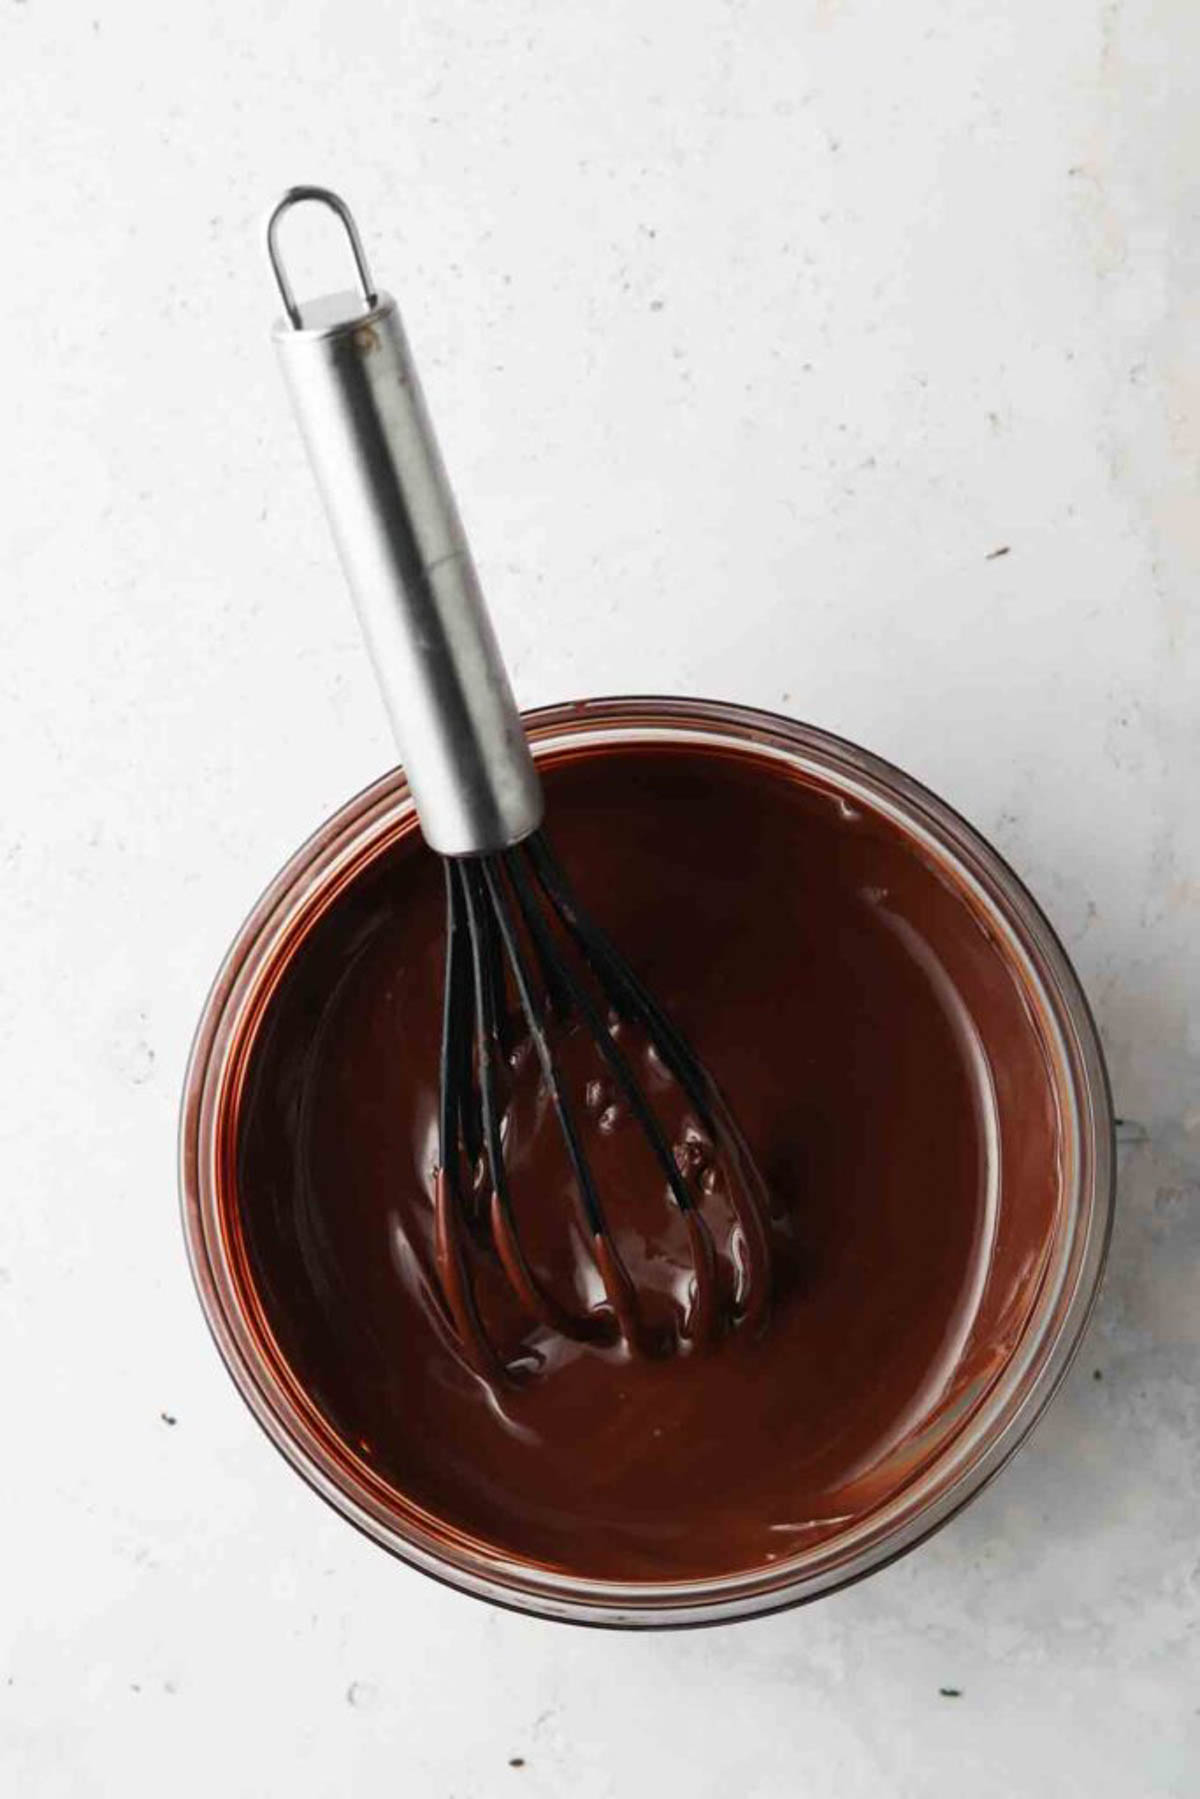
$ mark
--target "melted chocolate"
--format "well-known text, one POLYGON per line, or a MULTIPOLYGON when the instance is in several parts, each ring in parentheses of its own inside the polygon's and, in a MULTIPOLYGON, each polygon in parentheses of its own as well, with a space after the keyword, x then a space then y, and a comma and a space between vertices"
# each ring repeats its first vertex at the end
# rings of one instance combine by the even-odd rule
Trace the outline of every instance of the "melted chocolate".
MULTIPOLYGON (((633 1357, 618 1343, 526 1334, 538 1372, 517 1382, 482 1381, 457 1352, 429 1288, 434 1265, 432 1189, 443 948, 442 870, 413 831, 394 844, 332 904, 291 956, 252 1046, 237 1124, 236 1218, 257 1290, 282 1354, 343 1442, 411 1504, 509 1559, 617 1581, 706 1579, 780 1561, 875 1509, 941 1448, 1012 1347, 1035 1293, 1057 1198, 1058 1139, 1044 1047, 1018 981, 965 894, 893 824, 754 754, 658 746, 588 750, 544 768, 551 839, 578 893, 684 1032, 726 1096, 765 1181, 776 1220, 770 1322, 664 1358, 633 1357)), ((570 1073, 618 1243, 646 1282, 686 1313, 689 1245, 633 1126, 617 1121, 589 1083, 604 1074, 576 1055, 570 1073)), ((538 1267, 574 1305, 602 1298, 564 1169, 560 1139, 535 1086, 520 1086, 509 1138, 514 1192, 538 1267)), ((672 1140, 685 1140, 692 1122, 668 1081, 653 1090, 672 1140)), ((716 1192, 710 1211, 729 1287, 734 1284, 732 1217, 716 1192)))

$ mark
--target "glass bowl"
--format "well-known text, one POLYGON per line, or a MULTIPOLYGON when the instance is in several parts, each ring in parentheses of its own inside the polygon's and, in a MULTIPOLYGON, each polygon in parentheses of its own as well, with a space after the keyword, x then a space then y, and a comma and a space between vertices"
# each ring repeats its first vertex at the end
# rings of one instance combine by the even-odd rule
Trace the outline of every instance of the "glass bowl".
POLYGON ((414 819, 402 772, 388 774, 341 808, 293 855, 239 930, 205 1004, 186 1073, 181 1119, 180 1174, 184 1229, 192 1270, 208 1325, 235 1383, 270 1439, 312 1487, 365 1534, 415 1567, 479 1598, 555 1619, 605 1626, 680 1626, 730 1621, 804 1602, 862 1577, 915 1546, 955 1513, 1003 1466, 1029 1432, 1067 1371, 1097 1292, 1111 1227, 1114 1165, 1112 1106, 1096 1028, 1070 962, 1045 917, 1009 867, 967 823, 921 785, 870 753, 822 731, 772 714, 710 701, 627 697, 561 705, 526 715, 526 728, 538 760, 625 744, 674 743, 782 762, 790 773, 888 818, 973 910, 1016 981, 1043 1043, 1058 1121, 1057 1203, 1046 1240, 1038 1243, 1019 1318, 1007 1315, 982 1375, 955 1397, 953 1417, 913 1472, 864 1516, 783 1562, 704 1581, 622 1584, 585 1579, 511 1560, 424 1512, 359 1459, 320 1413, 281 1354, 254 1286, 237 1224, 235 1144, 239 1099, 254 1035, 279 976, 317 918, 414 819))

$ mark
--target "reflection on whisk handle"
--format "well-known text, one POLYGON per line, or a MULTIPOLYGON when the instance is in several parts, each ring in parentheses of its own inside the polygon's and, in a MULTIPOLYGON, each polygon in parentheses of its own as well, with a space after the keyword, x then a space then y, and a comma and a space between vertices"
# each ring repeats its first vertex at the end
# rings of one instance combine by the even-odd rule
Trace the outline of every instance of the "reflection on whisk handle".
POLYGON ((281 363, 394 728, 424 836, 435 850, 447 856, 494 853, 520 843, 538 827, 544 810, 541 790, 394 299, 374 288, 355 225, 342 200, 325 189, 301 187, 284 194, 268 224, 268 250, 287 314, 273 331, 281 363), (358 275, 358 289, 297 304, 276 241, 283 214, 301 201, 316 201, 334 210, 346 230, 358 275))

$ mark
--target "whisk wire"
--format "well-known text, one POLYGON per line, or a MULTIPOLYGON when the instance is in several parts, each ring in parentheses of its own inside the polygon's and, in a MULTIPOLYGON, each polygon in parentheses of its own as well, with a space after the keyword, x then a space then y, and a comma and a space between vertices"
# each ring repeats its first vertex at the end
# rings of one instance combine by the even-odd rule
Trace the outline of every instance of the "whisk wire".
POLYGON ((624 1338, 633 1346, 639 1338, 634 1285, 609 1231, 594 1179, 580 1140, 577 1123, 547 1036, 545 1017, 532 985, 531 974, 504 891, 496 858, 485 857, 480 864, 531 1039, 560 1126, 607 1299, 624 1338))
MULTIPOLYGON (((745 1178, 727 1182, 727 1194, 740 1230, 740 1254, 736 1260, 735 1310, 739 1322, 752 1330, 761 1328, 770 1307, 771 1255, 767 1224, 770 1212, 765 1197, 752 1191, 756 1176, 737 1129, 691 1049, 614 944, 581 907, 541 830, 531 835, 521 847, 556 918, 578 948, 619 1015, 639 1022, 665 1067, 672 1073, 709 1136, 739 1158, 745 1178)), ((701 1240, 707 1229, 698 1209, 686 1213, 698 1270, 711 1254, 711 1240, 701 1240)), ((698 1284, 697 1311, 703 1296, 698 1284)), ((703 1334, 697 1325, 693 1334, 703 1334)))
POLYGON ((609 989, 617 1007, 642 1024, 666 1067, 675 1076, 706 1128, 714 1128, 707 1079, 685 1041, 658 1006, 614 944, 583 911, 553 857, 542 833, 538 830, 522 846, 555 913, 602 984, 609 989))
POLYGON ((464 991, 465 961, 465 920, 461 896, 453 863, 446 861, 444 865, 446 901, 445 952, 438 1116, 439 1167, 452 1181, 457 1182, 458 1166, 458 1134, 463 1112, 464 1072, 463 1051, 470 1011, 470 995, 464 991))
POLYGON ((452 864, 446 863, 446 955, 438 1120, 439 1158, 434 1197, 434 1248, 441 1292, 452 1324, 470 1361, 485 1376, 503 1375, 504 1369, 482 1322, 469 1269, 459 1143, 459 1130, 465 1131, 468 1112, 471 998, 464 902, 452 864), (464 1065, 464 1039, 468 1060, 464 1065))
POLYGON ((501 1130, 497 1075, 503 1056, 499 1028, 497 969, 489 960, 489 928, 491 917, 479 870, 466 866, 459 871, 464 892, 476 996, 476 1048, 482 1129, 491 1183, 490 1217, 493 1242, 506 1274, 523 1303, 542 1323, 568 1336, 589 1335, 584 1324, 567 1313, 539 1283, 524 1253, 516 1227, 501 1130))
MULTIPOLYGON (((684 1331, 702 1342, 712 1334, 716 1319, 716 1252, 708 1225, 695 1206, 676 1158, 653 1109, 642 1090, 627 1059, 582 983, 563 960, 556 964, 569 1001, 587 1025, 595 1043, 642 1128, 672 1196, 686 1222, 693 1261, 693 1289, 684 1331)), ((548 926, 538 910, 528 886, 529 876, 511 851, 505 861, 527 926, 548 962, 554 954, 548 926)))
MULTIPOLYGON (((684 1212, 692 1209, 692 1199, 657 1117, 638 1084, 627 1059, 583 986, 565 964, 559 964, 559 974, 570 1003, 588 1026, 598 1048, 635 1115, 644 1128, 677 1206, 684 1212)), ((528 891, 528 876, 510 851, 507 865, 528 927, 535 941, 543 945, 548 959, 550 953, 548 930, 528 891)))
POLYGON ((481 866, 508 961, 512 971, 519 1001, 542 1072, 559 1120, 591 1234, 606 1235, 607 1227, 598 1193, 579 1138, 572 1108, 566 1094, 547 1036, 543 1010, 537 999, 525 955, 517 935, 498 872, 491 858, 482 858, 481 866))

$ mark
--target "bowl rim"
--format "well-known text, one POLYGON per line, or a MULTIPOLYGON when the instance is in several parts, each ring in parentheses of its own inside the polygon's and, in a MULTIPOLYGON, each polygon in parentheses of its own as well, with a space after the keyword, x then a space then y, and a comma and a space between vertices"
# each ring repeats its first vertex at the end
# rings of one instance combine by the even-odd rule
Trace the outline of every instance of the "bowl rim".
POLYGON ((1095 1302, 1108 1249, 1114 1211, 1115 1147, 1111 1092, 1095 1020, 1066 950, 1036 901, 1004 858, 953 808, 903 770, 847 739, 770 711, 721 701, 638 694, 564 702, 521 715, 536 757, 602 742, 702 741, 789 764, 881 811, 943 863, 969 899, 1000 926, 1059 1058, 1060 1096, 1067 1096, 1073 1231, 1055 1250, 1021 1337, 1001 1371, 931 1463, 850 1530, 770 1567, 704 1581, 617 1583, 575 1577, 503 1557, 406 1503, 345 1446, 289 1373, 223 1219, 223 1122, 236 1097, 257 1024, 289 955, 344 886, 416 821, 402 769, 390 770, 349 799, 312 832, 269 883, 233 937, 201 1010, 184 1077, 179 1130, 179 1193, 189 1264, 208 1328, 242 1397, 274 1446, 314 1490, 362 1532, 411 1566, 457 1589, 509 1609, 592 1626, 675 1628, 734 1621, 798 1605, 864 1578, 924 1542, 984 1488, 1024 1442, 1068 1371, 1095 1302))

